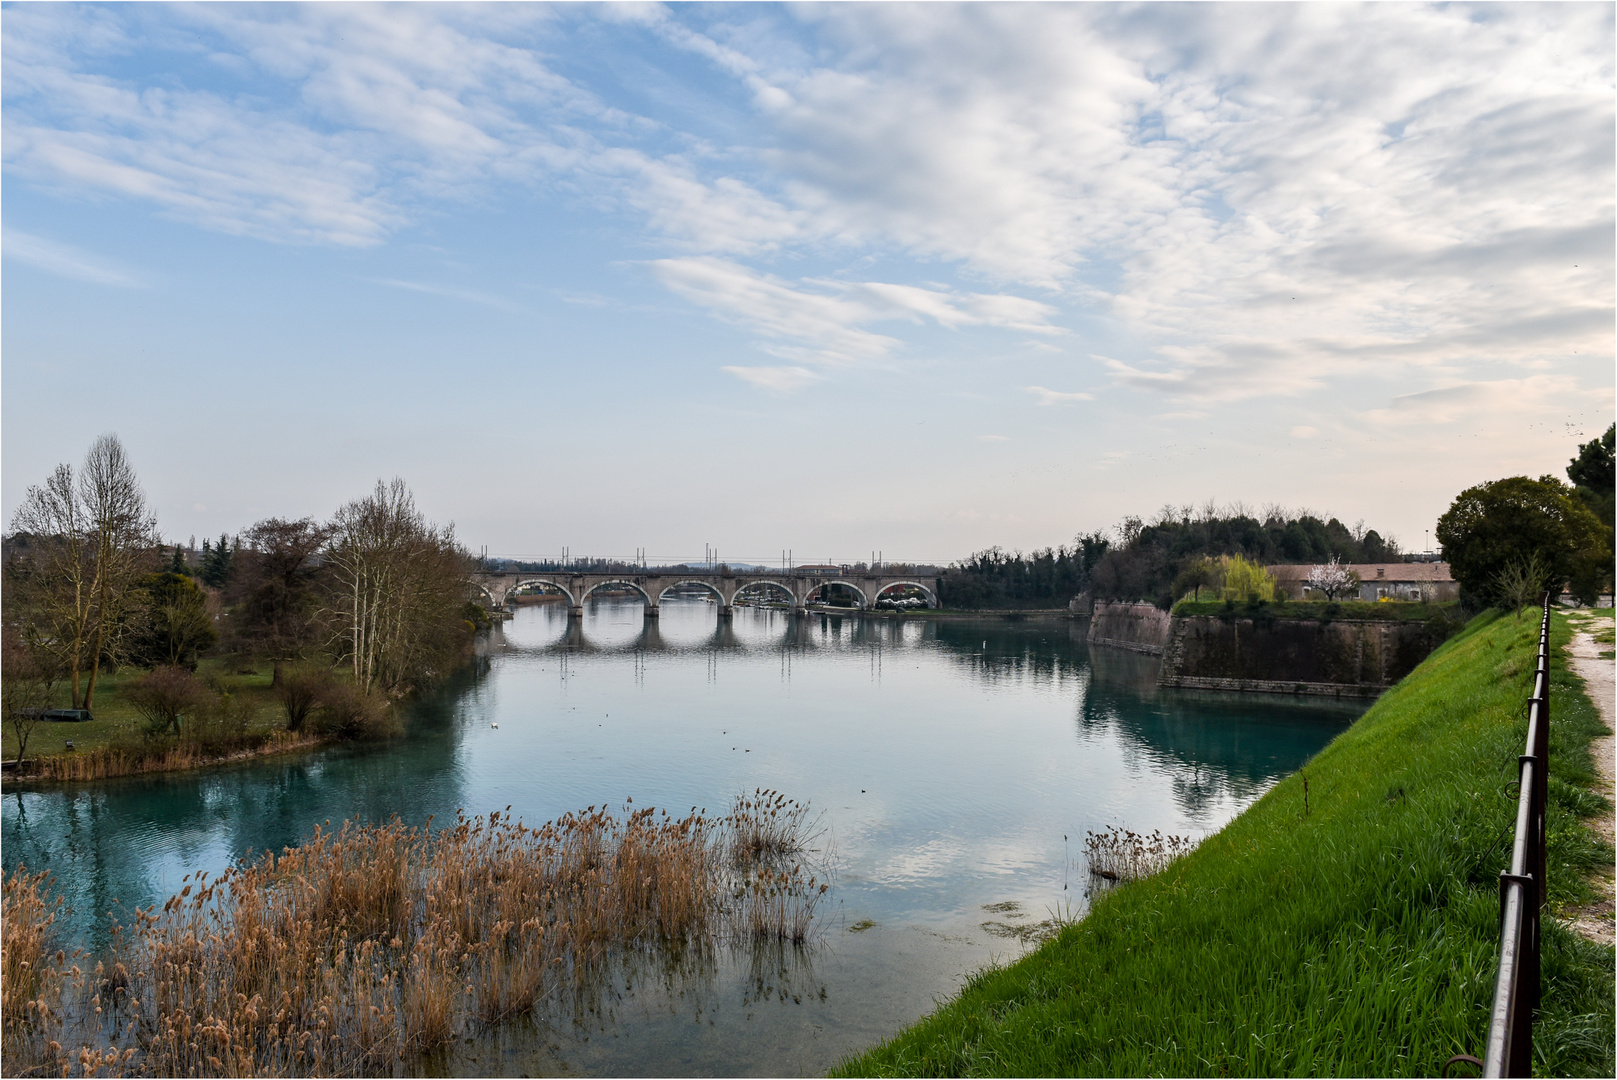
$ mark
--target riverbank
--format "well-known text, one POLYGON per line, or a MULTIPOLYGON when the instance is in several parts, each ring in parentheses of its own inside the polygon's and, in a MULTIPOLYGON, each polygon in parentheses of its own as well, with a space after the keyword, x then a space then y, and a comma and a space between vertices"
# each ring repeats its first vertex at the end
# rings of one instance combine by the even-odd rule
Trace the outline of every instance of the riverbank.
MULTIPOLYGON (((1280 1075, 1284 1074, 1437 1075, 1451 1055, 1482 1051, 1497 959, 1497 876, 1508 858, 1515 806, 1509 787, 1523 739, 1536 638, 1536 620, 1489 613, 1472 621, 1306 766, 1161 874, 1098 897, 1089 916, 1022 961, 976 975, 959 995, 912 1027, 838 1067, 840 1075, 1280 1075)), ((1544 928, 1544 996, 1534 1040, 1538 1071, 1559 1076, 1613 1074, 1613 952, 1570 931, 1560 917, 1592 898, 1588 873, 1612 862, 1612 850, 1586 823, 1607 804, 1594 793, 1590 741, 1605 731, 1580 679, 1566 666, 1567 618, 1557 613, 1553 624, 1552 733, 1549 844, 1551 914, 1544 928)))
POLYGON ((194 675, 218 697, 204 721, 187 715, 181 736, 146 737, 147 722, 129 693, 145 672, 135 669, 100 675, 93 720, 80 722, 40 721, 28 739, 26 758, 18 762, 16 733, 8 727, 3 734, 5 789, 63 781, 81 781, 209 768, 257 758, 312 750, 341 740, 311 725, 297 732, 286 730, 285 710, 274 686, 273 664, 211 657, 200 662, 194 675))

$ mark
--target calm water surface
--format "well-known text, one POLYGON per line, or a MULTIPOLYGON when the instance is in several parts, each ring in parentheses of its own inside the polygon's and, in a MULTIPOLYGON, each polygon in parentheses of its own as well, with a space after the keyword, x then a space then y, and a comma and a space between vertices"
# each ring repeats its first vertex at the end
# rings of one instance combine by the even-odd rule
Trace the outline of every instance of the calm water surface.
POLYGON ((400 817, 410 824, 506 808, 533 824, 594 804, 726 809, 733 794, 769 787, 812 805, 836 858, 836 884, 821 908, 821 936, 812 948, 627 960, 587 991, 424 1063, 425 1072, 453 1074, 813 1074, 919 1017, 983 964, 1021 955, 1017 929, 1084 906, 1083 832, 1110 825, 1198 836, 1214 831, 1350 724, 1363 707, 1155 690, 1154 659, 1084 646, 1082 622, 862 620, 741 608, 724 624, 711 603, 666 600, 659 622, 645 623, 638 603, 597 602, 571 624, 560 606, 525 607, 496 634, 484 663, 415 709, 407 738, 384 748, 348 748, 191 775, 6 792, 3 802, 3 866, 52 870, 74 910, 65 930, 92 944, 103 938, 107 912, 164 900, 191 871, 218 871, 245 853, 299 842, 316 822, 400 817))

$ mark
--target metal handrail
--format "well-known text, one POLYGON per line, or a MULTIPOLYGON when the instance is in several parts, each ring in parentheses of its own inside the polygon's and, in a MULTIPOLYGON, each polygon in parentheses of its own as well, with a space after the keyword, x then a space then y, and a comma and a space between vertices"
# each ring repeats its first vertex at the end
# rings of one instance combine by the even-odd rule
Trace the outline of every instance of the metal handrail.
POLYGON ((1525 753, 1519 757, 1519 792, 1515 834, 1509 870, 1500 874, 1500 960, 1483 1068, 1485 1077, 1526 1077, 1532 1074, 1532 1019, 1540 1001, 1541 915, 1546 897, 1546 864, 1545 835, 1548 779, 1550 594, 1545 594, 1525 753))

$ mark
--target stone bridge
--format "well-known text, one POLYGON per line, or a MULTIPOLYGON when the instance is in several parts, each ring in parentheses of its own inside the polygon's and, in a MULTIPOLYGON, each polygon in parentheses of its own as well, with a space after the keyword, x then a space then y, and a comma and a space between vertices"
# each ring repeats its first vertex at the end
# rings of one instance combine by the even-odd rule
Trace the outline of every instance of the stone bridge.
MULTIPOLYGON (((647 618, 657 618, 662 597, 668 590, 683 586, 699 586, 711 592, 717 599, 721 616, 731 615, 737 595, 747 588, 772 585, 791 597, 794 612, 804 614, 810 597, 826 585, 841 585, 855 592, 863 609, 873 608, 881 595, 894 587, 911 586, 921 591, 929 607, 937 607, 937 580, 905 574, 857 571, 842 573, 803 571, 670 571, 650 570, 642 572, 476 572, 470 582, 495 608, 504 607, 511 592, 525 586, 539 585, 557 588, 567 599, 571 614, 581 615, 584 602, 595 591, 612 587, 636 592, 645 600, 647 618)), ((768 592, 759 588, 760 598, 768 592)))

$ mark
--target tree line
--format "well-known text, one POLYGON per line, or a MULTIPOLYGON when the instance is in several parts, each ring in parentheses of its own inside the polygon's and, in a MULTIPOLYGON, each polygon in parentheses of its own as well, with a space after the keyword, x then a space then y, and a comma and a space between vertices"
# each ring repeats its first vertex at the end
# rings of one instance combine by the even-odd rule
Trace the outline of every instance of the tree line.
POLYGON ((1256 512, 1239 503, 1223 508, 1209 502, 1199 507, 1164 506, 1150 521, 1130 515, 1109 534, 1098 531, 1076 537, 1071 545, 1038 550, 1026 555, 992 548, 950 565, 939 578, 943 606, 972 609, 1063 606, 1084 591, 1102 599, 1149 600, 1167 608, 1178 595, 1197 585, 1186 577, 1210 575, 1212 566, 1234 556, 1256 564, 1325 562, 1334 555, 1346 562, 1384 562, 1402 558, 1397 542, 1360 523, 1349 529, 1336 518, 1274 506, 1256 512))
POLYGON ((96 439, 80 469, 60 464, 43 483, 29 488, 5 538, 3 623, 7 720, 65 694, 75 709, 94 709, 100 674, 123 667, 151 668, 154 675, 134 690, 136 698, 166 698, 143 712, 178 723, 179 705, 200 658, 211 654, 273 663, 273 684, 287 696, 286 683, 341 683, 365 700, 347 710, 379 707, 441 677, 465 658, 486 617, 466 596, 471 559, 449 527, 428 523, 403 480, 395 479, 344 505, 328 520, 269 518, 205 548, 194 564, 178 546, 166 547, 129 458, 115 434, 96 439))
MULTIPOLYGON (((1223 508, 1209 502, 1199 506, 1163 506, 1151 520, 1129 515, 1113 531, 1079 535, 1071 544, 1027 553, 991 548, 949 565, 939 576, 940 599, 944 607, 970 609, 1061 607, 1084 591, 1099 599, 1148 601, 1168 609, 1179 597, 1208 588, 1225 589, 1227 576, 1235 566, 1242 595, 1273 595, 1257 578, 1266 564, 1308 564, 1322 567, 1399 561, 1406 558, 1395 538, 1309 510, 1291 511, 1273 504, 1258 511, 1238 503, 1223 508)), ((1439 522, 1436 534, 1467 607, 1477 609, 1493 604, 1519 607, 1523 597, 1566 586, 1577 599, 1591 604, 1612 585, 1616 424, 1598 438, 1582 444, 1565 470, 1569 483, 1554 476, 1506 478, 1462 491, 1439 522)), ((1329 580, 1331 595, 1346 588, 1346 572, 1329 580)))

